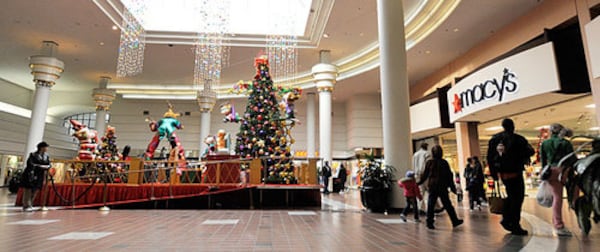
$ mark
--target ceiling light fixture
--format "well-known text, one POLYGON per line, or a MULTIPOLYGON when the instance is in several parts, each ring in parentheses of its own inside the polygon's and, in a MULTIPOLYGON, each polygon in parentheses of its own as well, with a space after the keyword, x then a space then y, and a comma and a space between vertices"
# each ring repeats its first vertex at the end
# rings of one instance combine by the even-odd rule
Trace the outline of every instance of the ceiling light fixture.
POLYGON ((112 28, 112 30, 116 30, 119 28, 115 25, 113 25, 112 28))
POLYGON ((488 131, 496 131, 504 129, 501 127, 503 126, 491 126, 493 127, 489 127, 484 130, 488 131))
POLYGON ((594 103, 590 104, 589 104, 584 107, 589 108, 591 108, 589 109, 596 108, 596 104, 594 103))
POLYGON ((591 127, 587 130, 592 131, 596 131, 600 130, 600 127, 596 126, 595 127, 591 127))
POLYGON ((323 36, 324 38, 328 38, 331 36, 327 33, 324 33, 323 36))
POLYGON ((536 127, 533 129, 537 130, 546 129, 550 127, 549 125, 543 125, 541 126, 536 127))
POLYGON ((454 28, 453 31, 454 32, 458 32, 460 30, 458 28, 454 28))
POLYGON ((426 50, 425 52, 426 54, 430 54, 432 52, 430 50, 426 50))

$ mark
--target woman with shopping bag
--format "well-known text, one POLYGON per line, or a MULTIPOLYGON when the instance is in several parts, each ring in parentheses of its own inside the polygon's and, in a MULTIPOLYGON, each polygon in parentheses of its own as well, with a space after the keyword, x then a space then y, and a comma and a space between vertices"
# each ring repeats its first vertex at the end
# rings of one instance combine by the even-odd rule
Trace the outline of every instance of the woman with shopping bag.
POLYGON ((561 135, 561 131, 566 130, 563 126, 557 123, 555 123, 550 126, 551 137, 543 142, 541 146, 540 156, 543 169, 541 173, 541 177, 547 185, 541 184, 545 187, 540 186, 540 198, 544 198, 544 192, 547 196, 548 185, 551 190, 553 198, 552 203, 552 222, 555 229, 555 233, 560 236, 572 236, 571 232, 565 227, 562 219, 563 183, 559 179, 563 167, 559 167, 558 164, 561 159, 573 152, 573 145, 561 135))

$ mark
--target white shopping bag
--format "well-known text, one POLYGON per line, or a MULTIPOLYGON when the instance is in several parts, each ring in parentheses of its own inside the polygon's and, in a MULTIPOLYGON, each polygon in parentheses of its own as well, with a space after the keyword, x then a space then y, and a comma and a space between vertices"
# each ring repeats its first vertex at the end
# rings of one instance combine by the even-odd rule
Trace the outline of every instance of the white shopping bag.
POLYGON ((553 200, 552 189, 550 185, 547 181, 542 181, 542 182, 539 186, 538 191, 536 197, 538 204, 541 206, 549 208, 552 206, 553 200))

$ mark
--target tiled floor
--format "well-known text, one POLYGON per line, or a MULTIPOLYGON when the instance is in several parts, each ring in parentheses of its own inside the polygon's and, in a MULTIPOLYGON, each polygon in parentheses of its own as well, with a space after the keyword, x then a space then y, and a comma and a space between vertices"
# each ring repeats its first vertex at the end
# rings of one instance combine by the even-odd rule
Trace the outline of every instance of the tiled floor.
MULTIPOLYGON (((428 230, 423 223, 402 222, 397 214, 386 215, 362 212, 356 191, 340 195, 334 194, 324 196, 323 209, 319 211, 305 210, 113 210, 108 213, 92 210, 52 210, 48 212, 23 213, 8 205, 12 196, 7 196, 4 188, 0 190, 0 251, 245 251, 520 251, 596 251, 600 243, 600 227, 594 226, 590 237, 584 238, 577 232, 575 237, 559 239, 549 233, 550 209, 539 207, 531 198, 526 202, 525 227, 536 234, 524 237, 516 237, 506 234, 498 224, 499 216, 477 211, 471 213, 463 206, 456 207, 460 216, 465 219, 465 225, 453 230, 445 213, 437 217, 435 231, 428 230)), ((565 210, 567 225, 572 230, 577 231, 572 213, 565 210)))

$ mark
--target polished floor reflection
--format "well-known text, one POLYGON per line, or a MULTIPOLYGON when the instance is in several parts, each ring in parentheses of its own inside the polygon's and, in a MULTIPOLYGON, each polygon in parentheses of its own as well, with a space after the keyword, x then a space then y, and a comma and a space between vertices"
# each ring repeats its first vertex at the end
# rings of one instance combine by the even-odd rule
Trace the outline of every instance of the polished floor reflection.
POLYGON ((435 231, 428 230, 423 223, 402 222, 397 214, 375 214, 362 211, 356 191, 351 191, 341 195, 333 194, 323 196, 323 209, 257 210, 115 210, 105 213, 94 210, 53 210, 46 212, 22 213, 20 209, 12 206, 13 196, 7 195, 6 189, 0 189, 0 251, 189 251, 520 251, 578 251, 593 251, 600 243, 600 227, 594 226, 591 234, 585 238, 578 233, 571 212, 565 212, 567 226, 576 233, 574 237, 560 238, 552 235, 550 225, 550 209, 539 207, 533 199, 527 199, 523 224, 533 235, 522 237, 510 236, 498 224, 499 216, 487 214, 485 207, 482 211, 469 212, 467 208, 459 205, 457 210, 460 217, 465 219, 465 225, 453 230, 447 217, 443 214, 438 217, 435 231))

